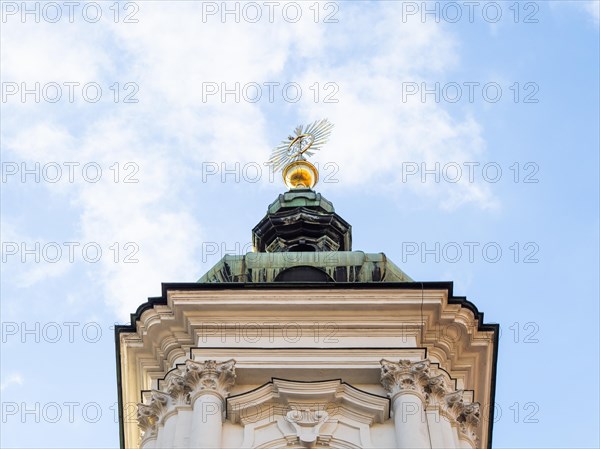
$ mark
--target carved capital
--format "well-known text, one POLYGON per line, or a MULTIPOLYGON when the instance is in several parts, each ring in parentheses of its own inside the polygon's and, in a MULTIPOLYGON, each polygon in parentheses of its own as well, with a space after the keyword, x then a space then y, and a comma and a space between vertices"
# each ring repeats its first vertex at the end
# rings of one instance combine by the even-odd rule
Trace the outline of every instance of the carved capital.
POLYGON ((448 381, 446 376, 442 374, 430 377, 426 380, 425 388, 425 392, 428 400, 435 399, 438 403, 442 400, 447 393, 451 391, 452 386, 448 384, 448 381))
POLYGON ((424 395, 427 393, 425 389, 430 378, 430 361, 427 359, 421 361, 413 362, 409 360, 401 360, 398 362, 393 362, 383 359, 381 362, 381 382, 391 398, 400 392, 409 391, 414 391, 424 395))
POLYGON ((477 444, 477 431, 480 420, 480 405, 478 402, 468 403, 464 402, 463 397, 463 390, 456 390, 446 395, 443 403, 445 412, 448 417, 458 424, 459 432, 477 444))
POLYGON ((455 390, 445 395, 444 400, 442 403, 443 409, 450 419, 456 420, 461 413, 464 407, 463 394, 464 390, 455 390))
POLYGON ((165 390, 171 397, 173 401, 176 406, 188 404, 189 402, 189 395, 191 390, 183 374, 175 373, 168 377, 165 390))
POLYGON ((302 445, 308 448, 312 448, 316 444, 320 429, 327 420, 329 416, 327 412, 323 411, 312 411, 309 409, 304 409, 302 410, 293 410, 288 412, 285 419, 290 422, 296 431, 296 435, 300 441, 302 445))
POLYGON ((477 444, 477 429, 479 425, 480 419, 480 404, 478 402, 465 404, 460 414, 457 419, 461 433, 462 433, 477 444))
POLYGON ((228 361, 218 363, 213 360, 208 360, 204 362, 197 362, 190 360, 186 361, 185 381, 189 388, 192 398, 202 391, 213 392, 224 398, 228 395, 229 391, 234 384, 236 376, 235 371, 235 360, 232 359, 228 361))
POLYGON ((443 374, 435 375, 428 359, 416 362, 408 360, 401 360, 397 362, 393 362, 383 359, 381 363, 381 382, 391 398, 399 393, 409 391, 413 391, 423 396, 427 405, 436 404, 439 408, 439 412, 447 417, 452 422, 456 424, 460 433, 477 445, 477 431, 480 420, 480 408, 479 403, 465 402, 463 398, 464 390, 455 390, 449 377, 443 374))
POLYGON ((168 409, 171 399, 169 395, 161 391, 153 390, 151 396, 151 398, 148 404, 138 404, 137 418, 139 427, 143 431, 145 436, 154 434, 157 429, 157 425, 168 409))
POLYGON ((156 430, 156 426, 158 418, 154 411, 150 405, 142 404, 138 404, 137 415, 138 425, 141 430, 146 434, 152 433, 156 430))
POLYGON ((149 402, 145 404, 138 404, 137 417, 139 426, 146 437, 156 434, 158 425, 165 416, 176 406, 189 404, 191 394, 207 391, 214 392, 225 398, 235 381, 235 360, 219 363, 210 360, 202 363, 187 360, 185 371, 174 371, 167 376, 162 391, 152 390, 149 402))

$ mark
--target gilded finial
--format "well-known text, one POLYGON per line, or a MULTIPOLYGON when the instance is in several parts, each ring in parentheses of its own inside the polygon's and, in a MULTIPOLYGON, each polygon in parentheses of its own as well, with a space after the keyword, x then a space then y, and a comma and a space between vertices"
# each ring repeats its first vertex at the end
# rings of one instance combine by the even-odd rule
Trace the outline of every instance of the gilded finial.
POLYGON ((278 146, 274 148, 269 161, 275 172, 281 170, 284 182, 288 188, 312 188, 318 183, 318 171, 315 166, 306 160, 306 157, 310 157, 326 143, 330 135, 333 125, 326 119, 322 119, 314 122, 308 125, 300 125, 295 128, 294 135, 288 136, 287 140, 282 141, 278 146))

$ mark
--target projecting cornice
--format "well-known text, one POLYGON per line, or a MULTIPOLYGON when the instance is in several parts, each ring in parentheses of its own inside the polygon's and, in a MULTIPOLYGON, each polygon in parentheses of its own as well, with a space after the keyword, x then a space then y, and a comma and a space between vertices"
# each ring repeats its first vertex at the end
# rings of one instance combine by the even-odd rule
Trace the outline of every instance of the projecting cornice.
POLYGON ((359 282, 351 283, 333 283, 329 284, 301 282, 302 283, 285 282, 287 283, 161 283, 162 296, 158 297, 149 297, 146 302, 141 304, 134 313, 130 314, 130 324, 115 326, 115 336, 127 332, 135 332, 137 323, 143 312, 161 305, 167 305, 168 291, 204 291, 266 289, 264 290, 295 289, 300 288, 309 290, 324 289, 329 289, 333 290, 344 289, 360 290, 365 289, 380 289, 384 290, 391 289, 414 290, 446 290, 449 304, 456 304, 470 311, 476 316, 478 323, 478 330, 493 331, 497 330, 498 325, 494 323, 484 323, 484 313, 479 311, 475 305, 463 296, 453 296, 453 282, 413 282, 363 283, 359 282))

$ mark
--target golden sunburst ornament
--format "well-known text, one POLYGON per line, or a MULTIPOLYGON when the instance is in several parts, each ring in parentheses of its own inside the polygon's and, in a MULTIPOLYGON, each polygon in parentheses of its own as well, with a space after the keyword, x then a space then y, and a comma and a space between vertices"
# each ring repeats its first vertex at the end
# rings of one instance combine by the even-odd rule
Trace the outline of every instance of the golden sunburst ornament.
POLYGON ((269 162, 275 172, 281 170, 285 184, 290 188, 313 188, 318 181, 318 172, 315 166, 305 159, 311 156, 323 146, 329 138, 333 125, 326 119, 322 119, 314 122, 308 125, 300 125, 296 127, 294 131, 295 135, 289 137, 273 149, 269 162))

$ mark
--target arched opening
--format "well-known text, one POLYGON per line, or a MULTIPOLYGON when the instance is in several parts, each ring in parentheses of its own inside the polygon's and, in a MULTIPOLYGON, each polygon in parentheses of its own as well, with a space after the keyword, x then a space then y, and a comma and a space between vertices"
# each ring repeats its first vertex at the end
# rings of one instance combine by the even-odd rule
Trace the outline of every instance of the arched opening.
POLYGON ((274 282, 335 282, 324 270, 309 266, 298 266, 286 269, 281 272, 275 277, 274 282))
POLYGON ((297 244, 290 247, 289 247, 288 251, 291 252, 316 252, 316 248, 314 246, 307 244, 297 244))

